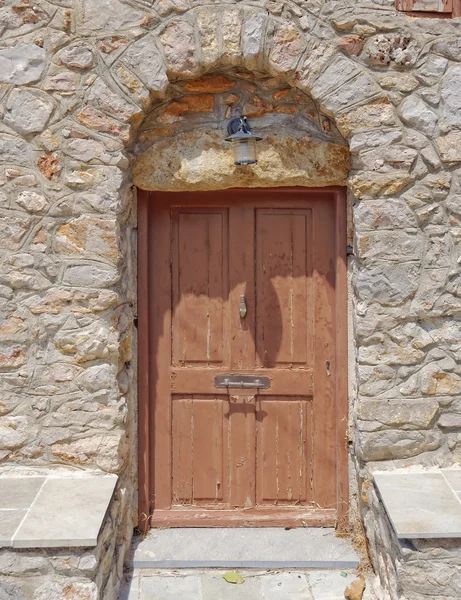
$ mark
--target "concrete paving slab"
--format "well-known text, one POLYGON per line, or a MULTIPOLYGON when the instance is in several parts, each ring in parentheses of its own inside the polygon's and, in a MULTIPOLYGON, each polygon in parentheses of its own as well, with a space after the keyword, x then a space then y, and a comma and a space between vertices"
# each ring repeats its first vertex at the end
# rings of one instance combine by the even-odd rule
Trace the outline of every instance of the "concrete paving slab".
POLYGON ((341 571, 313 571, 315 570, 309 572, 309 578, 310 586, 314 600, 344 600, 344 591, 357 577, 357 575, 353 573, 341 571))
POLYGON ((259 577, 246 576, 243 573, 244 580, 244 584, 232 584, 225 581, 222 576, 225 572, 202 574, 200 578, 202 594, 202 599, 223 600, 254 600, 258 598, 262 598, 261 581, 259 577))
POLYGON ((117 479, 115 476, 63 478, 48 478, 41 489, 22 523, 13 538, 12 544, 14 548, 47 547, 94 547, 97 543, 97 538, 113 493, 117 479))
POLYGON ((334 529, 326 528, 302 528, 287 530, 280 528, 184 528, 178 529, 153 530, 143 539, 137 538, 134 544, 134 554, 131 566, 137 568, 262 568, 270 569, 283 568, 335 568, 350 569, 358 566, 359 558, 348 539, 336 537, 334 529))
POLYGON ((28 509, 45 481, 45 477, 10 477, 2 476, 0 479, 0 509, 28 509))
POLYGON ((200 581, 200 575, 175 576, 166 576, 162 575, 146 576, 142 578, 141 585, 140 600, 202 600, 200 581))
POLYGON ((424 473, 375 473, 374 477, 377 488, 397 536, 401 539, 424 538, 438 538, 461 537, 461 502, 440 472, 426 472, 424 473))
POLYGON ((264 600, 313 600, 309 585, 308 578, 305 573, 289 572, 283 572, 275 574, 269 574, 261 576, 262 592, 264 600))
POLYGON ((461 493, 461 470, 442 470, 442 473, 450 487, 457 493, 461 493))
POLYGON ((16 530, 27 512, 25 510, 15 509, 0 509, 0 548, 11 546, 11 540, 16 530))

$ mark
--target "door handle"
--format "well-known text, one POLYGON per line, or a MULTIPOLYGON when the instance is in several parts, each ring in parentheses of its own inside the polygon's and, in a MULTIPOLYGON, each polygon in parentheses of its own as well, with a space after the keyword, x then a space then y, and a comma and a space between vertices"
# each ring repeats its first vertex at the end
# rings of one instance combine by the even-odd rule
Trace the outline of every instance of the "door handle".
POLYGON ((240 318, 245 318, 247 314, 247 307, 245 295, 241 295, 240 297, 240 301, 239 310, 240 318))

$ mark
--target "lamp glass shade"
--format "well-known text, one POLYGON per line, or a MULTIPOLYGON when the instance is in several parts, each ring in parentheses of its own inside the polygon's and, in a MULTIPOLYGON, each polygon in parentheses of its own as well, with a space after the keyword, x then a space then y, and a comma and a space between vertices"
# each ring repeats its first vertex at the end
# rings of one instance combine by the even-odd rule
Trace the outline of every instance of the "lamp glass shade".
POLYGON ((236 138, 232 139, 232 144, 234 155, 234 164, 239 165, 249 164, 253 164, 257 163, 256 152, 256 139, 250 136, 246 138, 236 138))

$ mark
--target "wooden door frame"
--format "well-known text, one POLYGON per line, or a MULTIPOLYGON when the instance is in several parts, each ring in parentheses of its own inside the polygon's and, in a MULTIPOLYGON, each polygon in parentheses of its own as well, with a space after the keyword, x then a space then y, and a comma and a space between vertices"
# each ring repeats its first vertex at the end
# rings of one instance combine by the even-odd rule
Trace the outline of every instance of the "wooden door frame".
MULTIPOLYGON (((343 530, 347 529, 349 508, 348 499, 348 446, 347 442, 348 412, 347 307, 346 188, 338 187, 309 188, 303 187, 281 187, 279 188, 250 188, 223 190, 223 194, 241 192, 255 196, 274 191, 281 195, 290 194, 314 196, 332 200, 335 204, 336 256, 336 312, 338 324, 336 334, 336 403, 337 417, 336 421, 337 473, 337 529, 343 530)), ((146 532, 150 526, 151 505, 150 498, 151 461, 153 438, 153 411, 151 410, 153 395, 149 379, 150 366, 153 358, 150 346, 150 336, 149 300, 155 292, 156 284, 159 285, 152 276, 152 261, 149 261, 149 236, 152 225, 149 215, 149 197, 156 193, 138 189, 137 199, 138 205, 138 349, 138 528, 146 532)), ((205 191, 202 202, 207 203, 207 195, 205 191)), ((175 525, 182 526, 179 520, 175 525)), ((316 524, 321 525, 321 518, 316 524)))

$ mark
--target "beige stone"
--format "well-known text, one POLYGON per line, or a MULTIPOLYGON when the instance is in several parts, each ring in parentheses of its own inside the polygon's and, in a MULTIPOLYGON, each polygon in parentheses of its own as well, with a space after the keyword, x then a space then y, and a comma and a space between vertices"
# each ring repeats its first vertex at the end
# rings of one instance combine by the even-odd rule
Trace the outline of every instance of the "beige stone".
POLYGON ((224 92, 236 86, 234 81, 223 75, 205 75, 198 79, 191 81, 187 81, 184 86, 185 91, 191 92, 212 93, 219 93, 224 92))
POLYGON ((353 194, 359 199, 370 198, 382 196, 392 196, 397 194, 414 181, 414 176, 407 174, 377 174, 373 172, 365 172, 355 175, 350 181, 350 188, 353 194))
POLYGON ((118 228, 115 220, 107 218, 90 218, 86 217, 80 217, 66 224, 61 225, 56 234, 55 249, 57 253, 68 254, 92 254, 116 261, 119 255, 117 243, 117 232, 118 228))
POLYGON ((441 159, 445 162, 461 162, 461 133, 459 130, 455 130, 442 137, 439 137, 435 140, 437 148, 440 154, 441 159))
POLYGON ((234 166, 231 146, 224 139, 224 132, 197 130, 192 132, 178 134, 175 138, 158 142, 144 153, 138 157, 133 167, 133 175, 135 184, 144 189, 167 190, 195 190, 218 189, 234 187, 259 187, 297 185, 313 186, 324 185, 345 185, 349 167, 349 154, 346 146, 321 142, 307 138, 297 140, 290 137, 267 137, 258 146, 258 165, 245 167, 234 166))
POLYGON ((396 116, 394 107, 391 104, 382 102, 369 104, 341 115, 337 119, 337 123, 338 127, 345 137, 349 136, 353 132, 370 129, 393 126, 396 122, 396 116))
POLYGON ((38 162, 38 166, 43 175, 48 179, 52 179, 55 175, 59 175, 62 169, 61 161, 59 157, 55 152, 50 154, 39 156, 38 162))
POLYGON ((277 73, 287 73, 295 68, 301 50, 304 44, 303 37, 299 32, 293 23, 288 23, 277 28, 272 39, 269 54, 269 60, 271 68, 277 73))
POLYGON ((92 130, 106 133, 122 139, 123 141, 128 142, 130 138, 130 128, 94 108, 86 105, 76 116, 76 117, 80 123, 92 130))
POLYGON ((168 72, 173 76, 187 77, 196 73, 197 67, 194 30, 193 26, 186 21, 172 21, 166 28, 160 37, 163 44, 164 53, 166 58, 168 72))

